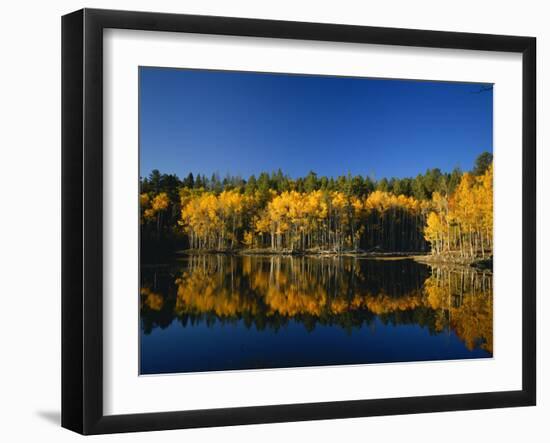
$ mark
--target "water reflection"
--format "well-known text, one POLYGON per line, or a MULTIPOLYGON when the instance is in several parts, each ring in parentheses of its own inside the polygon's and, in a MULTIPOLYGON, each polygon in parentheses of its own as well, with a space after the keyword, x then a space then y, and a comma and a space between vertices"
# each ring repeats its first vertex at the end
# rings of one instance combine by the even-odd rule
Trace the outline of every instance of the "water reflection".
MULTIPOLYGON (((297 323, 310 334, 322 327, 327 341, 327 327, 343 330, 349 335, 364 329, 391 328, 407 325, 428 330, 430 335, 414 346, 431 347, 429 336, 456 336, 462 344, 461 352, 447 350, 441 358, 467 358, 470 351, 479 351, 471 357, 492 356, 492 275, 469 268, 434 268, 409 260, 368 260, 349 257, 264 257, 252 256, 199 255, 187 257, 171 267, 143 267, 142 272, 141 305, 142 340, 155 331, 176 326, 181 330, 200 326, 221 329, 232 325, 248 331, 248 335, 268 331, 275 333, 297 323)), ((385 345, 394 350, 386 361, 403 361, 409 359, 439 358, 438 354, 419 349, 417 357, 395 355, 394 342, 401 336, 396 335, 385 345)), ((372 361, 362 348, 357 354, 357 363, 372 361)), ((266 352, 277 353, 279 345, 274 341, 266 352)), ((182 350, 189 342, 190 336, 180 336, 182 350)), ((142 363, 149 358, 146 353, 142 357, 142 363)), ((441 346, 441 339, 433 345, 441 346)), ((245 367, 234 363, 232 367, 245 367)), ((193 336, 194 342, 201 338, 193 336)))

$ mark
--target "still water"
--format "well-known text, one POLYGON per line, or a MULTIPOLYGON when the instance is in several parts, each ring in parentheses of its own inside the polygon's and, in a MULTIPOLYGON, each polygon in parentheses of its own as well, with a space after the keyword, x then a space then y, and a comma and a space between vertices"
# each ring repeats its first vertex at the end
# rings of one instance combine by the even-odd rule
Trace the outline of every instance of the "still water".
POLYGON ((493 325, 492 275, 469 268, 436 268, 407 259, 393 260, 377 260, 348 257, 306 257, 198 255, 186 257, 171 264, 142 266, 140 305, 140 373, 146 374, 394 362, 480 358, 492 357, 493 325))

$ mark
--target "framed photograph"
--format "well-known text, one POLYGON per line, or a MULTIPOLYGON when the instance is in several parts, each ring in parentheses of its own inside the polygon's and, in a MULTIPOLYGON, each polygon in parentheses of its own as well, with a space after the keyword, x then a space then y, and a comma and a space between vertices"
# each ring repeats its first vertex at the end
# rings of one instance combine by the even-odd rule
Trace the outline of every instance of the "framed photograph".
POLYGON ((92 434, 536 405, 536 301, 535 278, 536 238, 535 76, 536 44, 535 38, 251 19, 83 9, 62 18, 62 223, 62 426, 83 434, 92 434))

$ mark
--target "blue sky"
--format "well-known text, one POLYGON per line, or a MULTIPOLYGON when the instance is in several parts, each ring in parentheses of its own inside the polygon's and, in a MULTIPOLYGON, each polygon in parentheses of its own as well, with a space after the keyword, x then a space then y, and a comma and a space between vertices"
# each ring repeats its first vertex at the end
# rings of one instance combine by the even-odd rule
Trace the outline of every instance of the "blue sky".
POLYGON ((140 67, 140 174, 145 177, 154 169, 184 177, 190 172, 210 175, 217 172, 222 178, 228 173, 246 178, 252 174, 279 169, 294 178, 306 175, 311 169, 320 175, 337 176, 349 173, 369 176, 373 178, 414 176, 434 166, 448 172, 456 166, 466 170, 471 168, 476 157, 483 151, 493 152, 493 91, 489 88, 481 93, 482 84, 275 74, 140 67))

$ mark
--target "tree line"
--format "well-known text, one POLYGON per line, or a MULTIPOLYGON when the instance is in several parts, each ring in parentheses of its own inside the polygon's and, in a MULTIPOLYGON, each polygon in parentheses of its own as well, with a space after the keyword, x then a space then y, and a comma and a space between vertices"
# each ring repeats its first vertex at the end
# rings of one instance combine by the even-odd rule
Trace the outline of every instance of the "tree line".
POLYGON ((176 239, 184 241, 187 248, 203 250, 268 249, 274 251, 330 251, 335 252, 368 250, 399 251, 424 251, 430 248, 434 253, 455 252, 465 256, 488 255, 492 247, 492 155, 484 152, 478 158, 472 171, 463 172, 457 168, 447 174, 436 168, 412 178, 386 178, 376 181, 368 177, 347 175, 334 178, 310 173, 305 177, 293 179, 279 170, 270 174, 263 172, 257 178, 253 175, 246 180, 238 176, 227 176, 222 180, 217 173, 209 177, 190 174, 182 180, 175 175, 161 174, 157 169, 140 181, 141 189, 140 200, 142 239, 153 241, 176 239))

